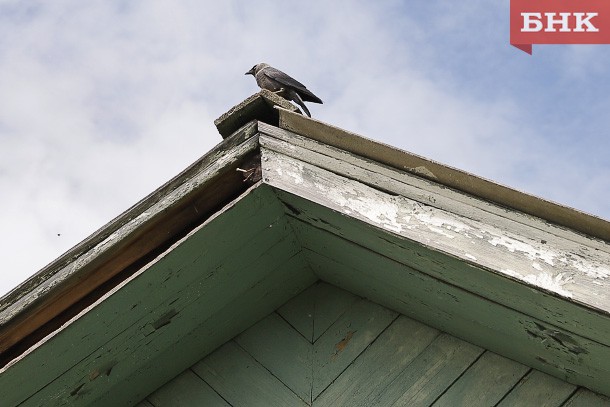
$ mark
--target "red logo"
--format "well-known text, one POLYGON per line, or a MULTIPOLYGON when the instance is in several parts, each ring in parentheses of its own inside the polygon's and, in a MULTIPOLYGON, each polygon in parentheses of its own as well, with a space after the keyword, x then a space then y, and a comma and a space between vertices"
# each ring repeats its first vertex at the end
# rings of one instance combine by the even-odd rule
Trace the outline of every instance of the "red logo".
POLYGON ((510 44, 532 55, 532 44, 610 44, 610 0, 510 0, 510 44))

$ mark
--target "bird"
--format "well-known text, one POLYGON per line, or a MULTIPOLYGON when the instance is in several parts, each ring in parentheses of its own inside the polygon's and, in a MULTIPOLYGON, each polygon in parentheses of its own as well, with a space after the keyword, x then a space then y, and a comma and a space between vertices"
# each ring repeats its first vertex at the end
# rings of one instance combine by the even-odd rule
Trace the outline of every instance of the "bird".
POLYGON ((266 89, 298 104, 309 117, 311 117, 310 112, 304 103, 305 101, 322 104, 322 100, 306 88, 306 86, 285 73, 265 63, 260 63, 253 66, 245 75, 253 75, 258 85, 262 89, 266 89))

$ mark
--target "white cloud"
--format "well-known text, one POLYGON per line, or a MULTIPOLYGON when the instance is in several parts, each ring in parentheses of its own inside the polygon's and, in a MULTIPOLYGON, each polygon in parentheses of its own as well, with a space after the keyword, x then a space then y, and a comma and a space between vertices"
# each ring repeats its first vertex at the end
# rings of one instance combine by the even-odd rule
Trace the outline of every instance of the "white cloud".
MULTIPOLYGON (((525 56, 508 46, 506 7, 476 0, 460 3, 432 2, 420 3, 355 1, 283 3, 268 0, 211 2, 191 1, 87 1, 20 2, 0 0, 0 189, 4 191, 0 204, 0 253, 5 271, 0 279, 0 293, 6 291, 162 184, 220 141, 212 123, 215 118, 257 90, 253 78, 242 75, 254 64, 266 60, 301 80, 326 103, 310 107, 315 117, 356 132, 521 188, 608 215, 607 183, 608 163, 574 159, 564 178, 553 170, 566 161, 567 150, 551 138, 567 119, 544 108, 547 122, 534 115, 531 99, 553 104, 555 100, 545 95, 553 84, 543 70, 552 68, 545 59, 525 56), (482 30, 478 36, 463 34, 464 24, 478 24, 482 30), (583 186, 582 196, 576 198, 564 190, 571 183, 583 186), (606 199, 594 196, 600 188, 606 188, 606 199)), ((572 74, 586 79, 587 66, 571 67, 572 74)), ((579 155, 599 150, 583 142, 579 155)), ((585 55, 591 62, 600 56, 593 50, 585 55)), ((597 142, 591 131, 584 141, 597 142)), ((564 136, 565 146, 574 143, 564 136)))

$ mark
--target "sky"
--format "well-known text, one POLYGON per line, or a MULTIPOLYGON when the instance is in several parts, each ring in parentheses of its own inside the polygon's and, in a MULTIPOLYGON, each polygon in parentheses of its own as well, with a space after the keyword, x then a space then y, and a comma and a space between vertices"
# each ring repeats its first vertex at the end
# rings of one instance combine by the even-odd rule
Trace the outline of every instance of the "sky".
POLYGON ((0 0, 0 295, 7 292, 183 170, 221 140, 212 121, 258 90, 254 79, 243 74, 258 62, 267 62, 303 82, 324 101, 324 105, 308 104, 314 118, 512 187, 610 220, 610 125, 609 45, 535 45, 531 56, 509 45, 509 1, 480 0, 410 0, 293 1, 109 0, 0 0))

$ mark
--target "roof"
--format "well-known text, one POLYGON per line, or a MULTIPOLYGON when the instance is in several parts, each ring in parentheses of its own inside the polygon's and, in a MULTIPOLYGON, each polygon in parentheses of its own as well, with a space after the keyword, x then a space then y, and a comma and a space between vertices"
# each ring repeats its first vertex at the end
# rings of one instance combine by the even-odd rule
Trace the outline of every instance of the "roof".
POLYGON ((492 351, 568 381, 606 394, 610 384, 610 297, 607 279, 610 274, 610 222, 508 188, 435 162, 378 143, 275 106, 282 103, 265 90, 241 103, 216 122, 225 140, 183 172, 0 300, 0 351, 5 365, 0 372, 0 387, 10 389, 8 404, 36 404, 36 400, 55 400, 58 404, 85 405, 108 398, 128 404, 141 398, 320 279, 492 351), (260 163, 261 181, 244 183, 244 172, 260 163), (155 366, 156 375, 143 374, 155 366))

